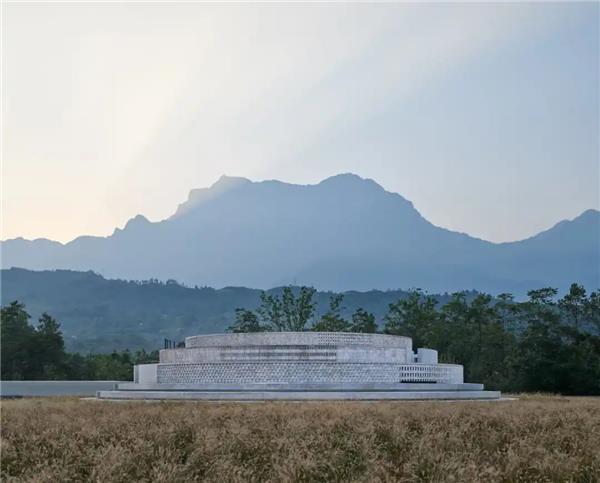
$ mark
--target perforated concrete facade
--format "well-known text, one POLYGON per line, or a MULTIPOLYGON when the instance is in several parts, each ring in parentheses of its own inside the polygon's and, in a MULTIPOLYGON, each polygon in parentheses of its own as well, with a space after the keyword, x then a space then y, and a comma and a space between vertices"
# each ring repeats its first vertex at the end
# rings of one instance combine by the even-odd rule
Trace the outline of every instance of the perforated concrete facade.
POLYGON ((307 346, 341 346, 348 347, 355 346, 383 348, 388 347, 405 348, 412 351, 412 340, 407 337, 379 334, 348 333, 330 332, 265 332, 261 333, 223 334, 199 335, 185 338, 185 348, 202 347, 267 346, 281 345, 294 346, 309 345, 307 346))
POLYGON ((432 349, 420 349, 414 354, 411 338, 377 334, 300 332, 275 332, 250 334, 219 334, 188 337, 183 348, 161 350, 159 364, 136 366, 134 383, 123 384, 121 389, 99 397, 131 398, 131 392, 148 395, 181 394, 181 398, 207 398, 214 399, 220 390, 226 398, 232 398, 233 393, 240 394, 240 399, 270 399, 290 398, 305 399, 322 391, 327 392, 330 399, 333 394, 347 394, 350 399, 372 398, 378 391, 388 399, 397 394, 398 399, 427 398, 428 392, 436 392, 435 398, 440 398, 442 392, 450 394, 468 391, 475 398, 496 397, 491 393, 474 384, 463 384, 463 366, 437 363, 437 352, 432 349))
POLYGON ((197 347, 174 349, 167 349, 160 351, 160 363, 220 362, 240 362, 313 361, 371 363, 405 363, 413 361, 413 353, 404 348, 383 348, 352 346, 348 347, 329 345, 282 345, 260 346, 238 346, 210 347, 201 348, 197 347))
POLYGON ((265 384, 305 384, 380 383, 423 382, 455 384, 463 383, 461 366, 405 364, 334 363, 322 362, 282 362, 274 363, 266 362, 246 363, 235 362, 231 363, 205 363, 159 364, 157 383, 194 384, 228 383, 237 385, 254 383, 265 384))

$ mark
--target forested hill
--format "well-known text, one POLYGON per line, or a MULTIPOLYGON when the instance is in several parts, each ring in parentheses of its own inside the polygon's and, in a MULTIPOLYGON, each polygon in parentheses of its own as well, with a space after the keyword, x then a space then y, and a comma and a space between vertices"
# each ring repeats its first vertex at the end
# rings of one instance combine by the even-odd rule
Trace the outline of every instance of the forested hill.
MULTIPOLYGON (((82 352, 106 352, 114 350, 144 348, 152 351, 162 345, 164 338, 180 340, 190 335, 225 331, 234 321, 236 307, 255 309, 260 303, 261 290, 239 287, 216 289, 205 287, 185 287, 176 282, 108 280, 93 272, 82 272, 66 270, 46 271, 33 271, 14 268, 1 271, 1 302, 3 306, 15 300, 22 302, 35 321, 43 311, 49 313, 60 322, 68 350, 82 352)), ((342 314, 349 317, 359 306, 375 315, 380 324, 391 303, 406 296, 406 292, 400 290, 386 291, 373 290, 366 292, 344 292, 342 314)), ((315 297, 317 304, 317 315, 324 313, 328 307, 331 292, 316 292, 315 297)), ((438 300, 443 303, 450 299, 447 295, 439 295, 438 300)), ((281 288, 269 290, 279 294, 281 288)))

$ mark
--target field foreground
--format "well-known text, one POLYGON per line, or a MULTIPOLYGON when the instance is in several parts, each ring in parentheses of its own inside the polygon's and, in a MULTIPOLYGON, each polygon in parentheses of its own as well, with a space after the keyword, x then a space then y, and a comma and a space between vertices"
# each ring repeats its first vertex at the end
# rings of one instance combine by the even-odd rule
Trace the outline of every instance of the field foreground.
POLYGON ((350 402, 274 403, 123 403, 88 401, 69 398, 2 400, 2 481, 266 481, 600 481, 600 399, 538 396, 526 396, 517 401, 491 402, 407 402, 366 403, 350 402))

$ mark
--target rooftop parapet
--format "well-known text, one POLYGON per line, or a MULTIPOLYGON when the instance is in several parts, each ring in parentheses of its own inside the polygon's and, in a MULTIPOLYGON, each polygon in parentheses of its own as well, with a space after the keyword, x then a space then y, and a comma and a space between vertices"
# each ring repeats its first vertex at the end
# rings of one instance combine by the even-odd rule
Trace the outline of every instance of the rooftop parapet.
POLYGON ((400 348, 412 350, 412 338, 382 334, 347 333, 333 332, 310 332, 273 332, 218 334, 190 336, 185 339, 185 348, 212 347, 258 346, 283 345, 355 347, 400 348))

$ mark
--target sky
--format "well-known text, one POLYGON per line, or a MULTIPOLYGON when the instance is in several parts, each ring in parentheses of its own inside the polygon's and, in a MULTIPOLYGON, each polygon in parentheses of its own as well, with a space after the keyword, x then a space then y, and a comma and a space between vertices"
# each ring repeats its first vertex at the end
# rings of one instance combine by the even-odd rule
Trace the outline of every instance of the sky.
POLYGON ((156 222, 171 215, 192 189, 209 186, 222 175, 312 184, 337 173, 354 172, 408 198, 431 223, 495 242, 522 239, 600 205, 599 78, 599 3, 392 3, 284 4, 3 3, 2 25, 2 239, 41 237, 66 242, 80 235, 108 235, 139 213, 156 222))

